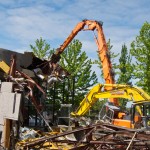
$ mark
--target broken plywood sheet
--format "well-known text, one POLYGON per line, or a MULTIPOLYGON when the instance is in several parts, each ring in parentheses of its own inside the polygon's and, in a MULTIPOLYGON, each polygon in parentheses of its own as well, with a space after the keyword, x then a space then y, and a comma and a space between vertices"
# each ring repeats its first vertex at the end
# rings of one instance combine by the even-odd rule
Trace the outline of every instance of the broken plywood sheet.
POLYGON ((13 82, 2 82, 1 89, 1 93, 4 92, 12 92, 13 88, 13 82))
POLYGON ((4 116, 2 117, 4 118, 15 120, 18 120, 20 107, 21 99, 21 94, 17 93, 12 93, 2 92, 4 93, 0 93, 0 116, 4 116))

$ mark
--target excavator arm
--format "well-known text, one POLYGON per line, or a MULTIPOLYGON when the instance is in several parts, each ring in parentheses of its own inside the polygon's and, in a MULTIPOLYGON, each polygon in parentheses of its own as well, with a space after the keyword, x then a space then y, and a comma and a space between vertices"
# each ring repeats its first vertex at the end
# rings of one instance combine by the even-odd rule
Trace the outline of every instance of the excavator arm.
POLYGON ((98 52, 100 59, 102 63, 104 77, 106 84, 113 84, 114 82, 114 78, 112 72, 112 67, 108 52, 107 44, 105 38, 102 27, 102 23, 99 22, 94 20, 83 20, 83 21, 78 23, 72 31, 71 33, 61 46, 58 48, 57 49, 54 55, 52 56, 51 61, 56 63, 59 60, 60 56, 60 55, 70 43, 78 33, 80 31, 84 31, 89 30, 93 31, 96 30, 97 32, 98 37, 95 39, 98 47, 98 52))
MULTIPOLYGON (((70 43, 78 33, 78 32, 83 31, 91 30, 92 31, 96 31, 97 33, 97 37, 95 37, 95 39, 98 49, 98 54, 102 64, 102 69, 104 77, 105 83, 108 84, 113 84, 115 83, 114 79, 114 75, 112 69, 112 65, 110 59, 109 53, 108 50, 107 45, 103 31, 102 24, 103 23, 98 21, 92 20, 84 20, 80 22, 79 22, 72 31, 70 35, 68 37, 64 42, 59 48, 58 47, 56 51, 52 56, 50 62, 51 62, 51 66, 55 65, 59 60, 61 55, 65 49, 70 43)), ((116 105, 118 105, 118 101, 115 99, 110 99, 110 101, 114 103, 116 105)), ((112 87, 106 87, 108 91, 109 90, 113 88, 112 87)))
POLYGON ((92 88, 88 93, 86 96, 81 102, 79 106, 76 111, 77 112, 72 112, 71 115, 75 117, 78 116, 82 116, 88 112, 90 108, 94 105, 96 101, 100 99, 100 100, 104 100, 104 98, 124 98, 134 102, 149 101, 150 101, 150 96, 141 89, 139 88, 127 85, 115 84, 98 84, 92 88), (109 87, 110 89, 110 87, 114 89, 108 91, 104 90, 109 87))

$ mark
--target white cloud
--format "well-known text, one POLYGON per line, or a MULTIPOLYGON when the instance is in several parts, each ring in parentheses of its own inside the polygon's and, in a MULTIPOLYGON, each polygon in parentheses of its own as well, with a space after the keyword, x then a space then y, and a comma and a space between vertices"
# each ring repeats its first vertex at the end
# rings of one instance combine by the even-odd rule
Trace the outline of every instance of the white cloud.
MULTIPOLYGON (((149 11, 150 5, 149 0, 125 0, 127 1, 115 0, 111 1, 107 0, 82 0, 78 1, 70 0, 71 1, 65 0, 44 0, 40 1, 34 0, 27 1, 23 0, 15 1, 17 0, 9 0, 3 1, 1 0, 0 3, 0 41, 0 47, 21 52, 29 50, 29 44, 34 44, 34 42, 37 38, 42 37, 47 40, 51 47, 57 48, 61 45, 71 32, 75 25, 83 19, 90 19, 99 20, 104 22, 103 28, 106 40, 111 39, 111 43, 113 46, 113 50, 115 53, 119 53, 123 44, 126 44, 130 49, 130 44, 135 38, 139 33, 139 31, 144 22, 146 21, 150 22, 150 18, 149 11)), ((83 44, 83 49, 92 60, 97 59, 97 52, 96 54, 97 47, 95 43, 93 33, 89 32, 80 32, 75 38, 79 39, 83 44)), ((100 74, 100 70, 95 65, 91 68, 99 75, 100 74)))
MULTIPOLYGON (((127 43, 128 46, 130 43, 136 36, 140 28, 145 20, 150 21, 149 10, 150 5, 148 0, 142 0, 144 1, 136 0, 129 0, 125 1, 115 0, 111 2, 107 0, 85 0, 79 1, 55 0, 47 1, 49 0, 37 1, 36 0, 26 1, 22 0, 17 2, 14 0, 8 0, 6 1, 0 1, 0 19, 2 20, 0 23, 1 28, 0 29, 1 41, 4 43, 1 43, 0 47, 5 46, 3 47, 11 49, 11 47, 16 50, 21 49, 28 49, 30 43, 33 43, 37 38, 42 37, 55 47, 59 47, 70 33, 75 26, 80 21, 85 18, 89 19, 102 20, 104 23, 103 27, 105 35, 107 40, 111 39, 115 51, 120 51, 122 44, 127 43), (57 43, 58 45, 53 44, 57 43)), ((97 47, 96 46, 92 33, 80 33, 76 38, 80 38, 83 43, 83 50, 86 49, 88 53, 94 52, 97 47)))

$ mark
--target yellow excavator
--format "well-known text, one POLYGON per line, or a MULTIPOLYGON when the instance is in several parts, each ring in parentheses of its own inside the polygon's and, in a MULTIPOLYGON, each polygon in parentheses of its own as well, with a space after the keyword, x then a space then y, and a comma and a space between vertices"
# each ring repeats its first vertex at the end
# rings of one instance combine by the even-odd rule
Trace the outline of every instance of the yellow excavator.
POLYGON ((123 98, 129 100, 131 105, 130 109, 128 112, 124 111, 122 111, 120 107, 115 105, 111 102, 107 102, 101 109, 100 113, 99 114, 99 120, 118 126, 130 128, 143 128, 150 129, 150 96, 146 93, 140 88, 127 85, 115 84, 97 84, 90 90, 86 96, 81 102, 79 106, 76 111, 71 113, 72 117, 80 117, 86 114, 90 109, 98 100, 102 101, 105 99, 115 98, 119 99, 120 97, 123 101, 123 98), (104 89, 110 88, 111 86, 112 90, 106 90, 104 89))
MULTIPOLYGON (((124 85, 116 85, 115 83, 114 74, 112 68, 112 64, 110 59, 106 41, 102 26, 102 22, 101 22, 94 20, 89 20, 85 19, 78 23, 74 28, 70 34, 66 39, 55 52, 52 56, 50 62, 50 64, 51 68, 55 68, 55 66, 59 61, 61 57, 61 55, 65 50, 65 49, 79 32, 82 31, 90 31, 97 32, 97 36, 95 36, 95 40, 98 48, 98 53, 100 60, 102 64, 102 69, 104 77, 105 83, 104 85, 100 84, 97 85, 92 88, 87 95, 81 102, 79 107, 76 112, 72 113, 72 116, 81 116, 85 114, 85 113, 89 111, 90 107, 92 107, 97 100, 101 98, 101 99, 108 98, 111 104, 111 108, 109 104, 106 109, 115 108, 110 110, 112 110, 112 112, 111 123, 115 125, 128 127, 129 128, 136 128, 137 121, 134 121, 135 111, 136 109, 143 117, 142 121, 143 119, 144 121, 145 109, 143 113, 143 111, 148 104, 150 97, 141 89, 124 85), (126 113, 122 113, 120 109, 119 108, 118 98, 125 98, 133 101, 134 103, 134 108, 132 108, 133 113, 132 114, 132 118, 131 120, 127 120, 120 118, 126 113), (119 90, 122 89, 124 94, 119 90), (136 106, 136 105, 141 105, 137 107, 136 106), (139 107, 143 107, 142 109, 139 107), (114 93, 116 92, 117 94, 114 93)), ((109 112, 111 111, 106 111, 109 112)))

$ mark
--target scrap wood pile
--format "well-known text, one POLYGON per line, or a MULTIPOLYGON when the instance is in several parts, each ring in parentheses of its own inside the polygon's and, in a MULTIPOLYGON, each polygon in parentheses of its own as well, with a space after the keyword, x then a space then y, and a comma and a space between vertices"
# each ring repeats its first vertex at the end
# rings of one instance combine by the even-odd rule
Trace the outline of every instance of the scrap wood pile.
POLYGON ((101 123, 97 123, 89 126, 77 128, 73 130, 69 131, 61 132, 63 133, 54 132, 48 133, 40 137, 36 138, 32 138, 24 140, 21 141, 16 144, 16 149, 18 150, 25 149, 23 150, 30 149, 42 149, 40 150, 49 149, 70 150, 81 150, 79 149, 86 150, 107 149, 114 149, 112 150, 121 149, 127 150, 131 148, 135 150, 143 150, 150 149, 150 144, 149 133, 147 133, 143 130, 133 129, 128 129, 121 127, 117 127, 113 125, 101 123))

